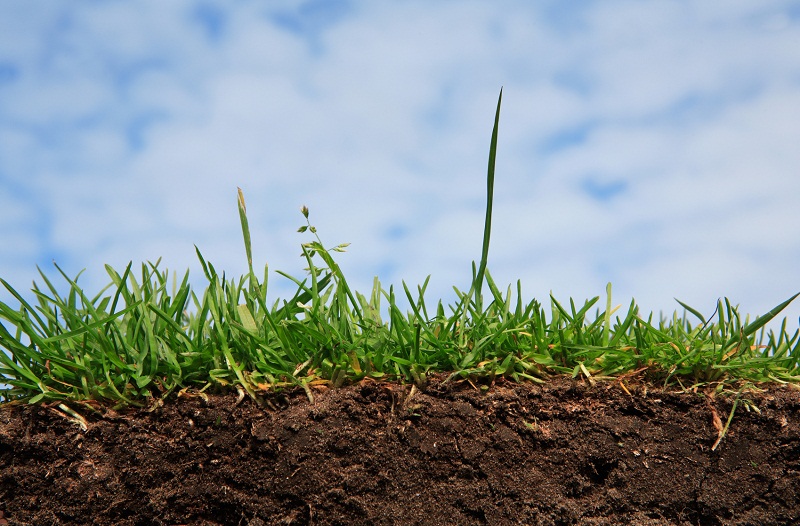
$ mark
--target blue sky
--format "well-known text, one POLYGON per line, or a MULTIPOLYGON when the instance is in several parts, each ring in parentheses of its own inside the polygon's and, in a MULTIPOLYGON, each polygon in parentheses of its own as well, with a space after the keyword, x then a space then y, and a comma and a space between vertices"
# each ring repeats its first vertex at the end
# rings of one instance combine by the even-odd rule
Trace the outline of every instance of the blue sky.
MULTIPOLYGON (((606 1, 602 2, 338 1, 83 1, 0 2, 0 275, 19 290, 28 290, 39 266, 55 278, 54 260, 72 276, 86 268, 79 282, 92 292, 108 283, 103 267, 162 258, 162 266, 182 272, 188 268, 202 285, 193 245, 228 276, 242 274, 246 267, 236 208, 237 185, 246 193, 256 264, 302 276, 300 207, 306 204, 325 244, 352 243, 339 262, 356 290, 368 291, 376 274, 385 285, 420 284, 430 273, 428 300, 453 299, 452 285, 468 288, 471 262, 480 258, 488 148, 498 90, 504 86, 489 267, 498 283, 522 282, 526 297, 586 298, 604 294, 605 283, 613 282, 616 304, 636 299, 644 311, 675 311, 674 296, 710 315, 718 298, 727 296, 746 313, 761 314, 800 290, 800 216, 796 210, 800 189, 800 9, 794 1, 606 1)), ((270 283, 273 299, 294 289, 273 271, 270 283)), ((796 328, 800 304, 785 311, 796 328)))

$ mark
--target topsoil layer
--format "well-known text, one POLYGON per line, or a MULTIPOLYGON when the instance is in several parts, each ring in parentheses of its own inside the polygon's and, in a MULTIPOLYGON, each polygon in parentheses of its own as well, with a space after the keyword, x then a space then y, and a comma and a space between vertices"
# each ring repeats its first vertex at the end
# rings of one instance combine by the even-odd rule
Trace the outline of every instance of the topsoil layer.
POLYGON ((260 405, 232 394, 174 399, 149 411, 137 409, 89 411, 73 403, 89 424, 85 432, 55 404, 36 406, 13 404, 0 407, 0 525, 349 525, 495 525, 518 524, 541 525, 763 525, 800 524, 800 392, 784 386, 742 396, 726 436, 713 448, 732 409, 733 399, 692 393, 677 393, 617 382, 587 386, 563 379, 544 386, 500 382, 488 388, 434 379, 424 391, 397 384, 367 383, 334 390, 316 389, 313 404, 303 391, 268 394, 260 405))

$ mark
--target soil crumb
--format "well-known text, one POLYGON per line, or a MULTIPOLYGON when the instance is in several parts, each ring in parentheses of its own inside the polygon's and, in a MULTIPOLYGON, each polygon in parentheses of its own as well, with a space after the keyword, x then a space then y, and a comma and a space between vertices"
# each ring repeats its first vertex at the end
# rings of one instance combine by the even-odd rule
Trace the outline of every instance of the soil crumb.
POLYGON ((81 421, 53 403, 44 405, 6 404, 0 407, 0 525, 374 525, 761 525, 800 524, 800 391, 779 385, 738 397, 668 391, 649 385, 618 381, 591 386, 564 378, 542 385, 501 381, 487 387, 436 377, 423 390, 395 383, 366 382, 338 389, 312 388, 313 403, 302 389, 267 394, 257 403, 236 393, 174 397, 155 407, 114 410, 69 403, 81 421), (736 400, 736 411, 723 439, 719 439, 736 400))

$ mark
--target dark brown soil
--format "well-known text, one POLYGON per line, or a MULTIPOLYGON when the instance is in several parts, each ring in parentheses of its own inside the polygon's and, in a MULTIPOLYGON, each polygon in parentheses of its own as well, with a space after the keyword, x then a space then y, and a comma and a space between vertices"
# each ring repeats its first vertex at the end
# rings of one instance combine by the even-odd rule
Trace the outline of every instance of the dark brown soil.
POLYGON ((732 407, 733 399, 692 393, 674 393, 616 382, 586 386, 566 379, 542 386, 500 382, 488 389, 434 379, 422 392, 400 384, 366 383, 334 390, 315 389, 313 404, 302 391, 266 395, 261 407, 249 398, 237 402, 237 394, 181 397, 150 410, 91 411, 72 404, 89 422, 86 432, 53 404, 47 406, 7 405, 0 407, 0 525, 302 525, 522 524, 535 525, 763 525, 800 524, 800 391, 784 386, 742 396, 726 437, 712 450, 732 407))

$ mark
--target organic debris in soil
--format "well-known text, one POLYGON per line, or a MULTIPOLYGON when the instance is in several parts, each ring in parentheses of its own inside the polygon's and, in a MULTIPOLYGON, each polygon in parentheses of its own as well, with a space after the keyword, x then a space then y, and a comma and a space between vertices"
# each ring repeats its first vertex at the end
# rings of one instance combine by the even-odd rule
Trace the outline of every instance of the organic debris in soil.
POLYGON ((180 396, 148 409, 96 410, 73 403, 74 416, 55 405, 6 404, 0 408, 0 525, 359 525, 507 525, 629 524, 634 525, 768 525, 800 523, 800 392, 786 386, 772 386, 761 392, 742 393, 732 422, 725 429, 735 398, 671 391, 617 381, 590 386, 566 379, 542 385, 502 382, 482 387, 437 377, 423 391, 408 385, 368 382, 338 389, 314 389, 312 404, 303 390, 266 394, 259 404, 232 394, 180 396))

